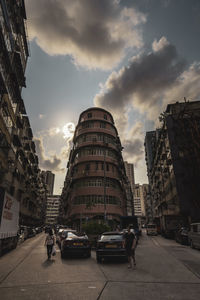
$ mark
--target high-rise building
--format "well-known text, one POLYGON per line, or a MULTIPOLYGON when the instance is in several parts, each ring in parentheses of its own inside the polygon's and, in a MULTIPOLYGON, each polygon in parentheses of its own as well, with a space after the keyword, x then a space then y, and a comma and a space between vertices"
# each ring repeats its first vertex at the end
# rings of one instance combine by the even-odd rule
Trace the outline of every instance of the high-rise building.
POLYGON ((128 163, 126 160, 124 163, 127 179, 128 177, 128 182, 126 186, 127 202, 127 215, 130 216, 134 216, 134 187, 135 183, 134 174, 134 165, 132 163, 128 163))
POLYGON ((134 208, 135 216, 139 217, 143 217, 145 216, 145 212, 144 199, 142 185, 138 184, 135 184, 134 193, 134 208))
POLYGON ((152 204, 151 194, 150 185, 148 184, 143 184, 142 186, 144 202, 145 214, 146 218, 146 222, 147 224, 149 223, 153 223, 153 219, 152 204))
POLYGON ((45 171, 43 170, 42 172, 43 180, 46 185, 47 193, 49 195, 53 195, 54 184, 55 178, 55 174, 54 174, 50 171, 45 171))
POLYGON ((199 221, 200 211, 200 200, 199 202, 200 186, 199 184, 200 176, 200 101, 194 101, 192 102, 186 102, 169 104, 163 115, 163 120, 161 128, 154 132, 154 139, 152 149, 145 144, 148 175, 150 184, 153 203, 153 209, 154 219, 157 219, 162 233, 167 236, 173 236, 175 231, 179 226, 187 225, 191 222, 199 221), (151 165, 147 159, 152 151, 151 165))
POLYGON ((46 193, 40 177, 40 173, 33 135, 29 120, 21 94, 22 88, 26 86, 25 79, 25 70, 29 53, 27 40, 26 23, 26 13, 24 4, 24 0, 18 0, 12 1, 4 0, 0 0, 0 187, 20 202, 20 214, 19 218, 20 224, 29 225, 38 225, 42 223, 41 205, 44 201, 46 193))
POLYGON ((55 224, 53 225, 57 224, 58 219, 59 215, 60 201, 60 196, 54 195, 47 197, 46 214, 46 224, 55 224))
POLYGON ((122 147, 112 115, 107 111, 101 108, 93 107, 81 113, 74 135, 73 142, 74 145, 69 157, 68 168, 62 193, 63 210, 68 221, 79 226, 82 221, 95 220, 99 222, 104 221, 117 224, 120 222, 120 216, 126 215, 126 194, 125 190, 126 176, 124 164, 121 151, 122 147))
POLYGON ((134 172, 134 164, 130 163, 129 164, 126 160, 124 163, 127 177, 128 177, 131 187, 133 194, 134 192, 135 179, 134 172))

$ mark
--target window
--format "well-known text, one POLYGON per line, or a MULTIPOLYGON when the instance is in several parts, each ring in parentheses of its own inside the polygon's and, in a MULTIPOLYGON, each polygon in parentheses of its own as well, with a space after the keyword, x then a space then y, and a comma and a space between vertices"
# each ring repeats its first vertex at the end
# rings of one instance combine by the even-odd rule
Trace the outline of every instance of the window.
POLYGON ((88 118, 92 118, 92 113, 89 113, 87 114, 88 118))
POLYGON ((107 120, 107 116, 108 115, 104 114, 104 119, 107 120))
POLYGON ((86 171, 90 170, 90 164, 86 164, 85 169, 86 171))
POLYGON ((106 128, 106 123, 102 122, 100 122, 100 128, 106 128))

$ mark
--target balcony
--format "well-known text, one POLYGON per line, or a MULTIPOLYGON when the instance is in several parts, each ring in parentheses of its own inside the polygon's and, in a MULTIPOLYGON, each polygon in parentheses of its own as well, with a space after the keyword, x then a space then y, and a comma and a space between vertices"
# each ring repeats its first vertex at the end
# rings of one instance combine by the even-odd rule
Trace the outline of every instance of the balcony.
POLYGON ((29 127, 27 130, 27 134, 30 139, 34 138, 33 137, 32 129, 29 127))
POLYGON ((20 139, 18 135, 14 134, 13 137, 13 144, 14 146, 20 148, 18 147, 22 147, 22 145, 20 139))
POLYGON ((26 87, 25 83, 25 79, 23 67, 22 65, 20 53, 16 52, 14 52, 13 60, 13 64, 17 80, 19 85, 25 87, 26 87))
POLYGON ((26 142, 24 145, 24 150, 27 151, 31 151, 30 145, 29 142, 26 142))
POLYGON ((36 147, 34 141, 31 141, 31 149, 35 154, 36 151, 36 147))
POLYGON ((23 124, 21 116, 18 115, 16 118, 16 124, 18 128, 19 129, 23 129, 23 124))
POLYGON ((7 154, 10 147, 10 146, 6 138, 6 135, 4 133, 0 132, 0 149, 6 154, 7 154))
POLYGON ((19 112, 24 115, 26 115, 26 111, 23 99, 20 99, 19 102, 19 112))

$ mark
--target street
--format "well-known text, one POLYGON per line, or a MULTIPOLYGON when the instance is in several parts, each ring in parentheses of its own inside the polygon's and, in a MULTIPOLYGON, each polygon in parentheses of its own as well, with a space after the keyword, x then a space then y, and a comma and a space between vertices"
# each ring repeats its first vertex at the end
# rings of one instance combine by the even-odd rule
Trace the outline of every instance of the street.
POLYGON ((32 238, 27 240, 11 252, 6 254, 0 258, 0 294, 1 300, 20 299, 37 300, 56 299, 60 300, 65 299, 99 299, 103 300, 108 299, 114 300, 123 299, 139 299, 146 300, 157 299, 194 300, 198 299, 200 292, 200 251, 178 244, 174 241, 165 239, 160 236, 153 237, 149 237, 144 233, 139 242, 136 252, 137 267, 133 269, 127 269, 127 262, 119 261, 104 262, 97 265, 94 250, 91 258, 81 258, 61 259, 58 247, 56 257, 49 261, 46 260, 46 248, 44 245, 45 234, 42 233, 32 238))

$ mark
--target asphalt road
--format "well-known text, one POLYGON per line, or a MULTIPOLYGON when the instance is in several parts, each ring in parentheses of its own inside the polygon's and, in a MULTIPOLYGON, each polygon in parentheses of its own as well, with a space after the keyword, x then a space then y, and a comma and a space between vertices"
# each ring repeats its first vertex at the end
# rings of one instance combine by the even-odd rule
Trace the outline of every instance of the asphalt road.
POLYGON ((167 299, 182 300, 195 300, 199 299, 200 291, 200 251, 192 249, 187 246, 182 246, 171 240, 167 240, 159 236, 155 237, 147 237, 144 233, 136 250, 136 254, 137 266, 133 269, 127 269, 127 262, 119 261, 115 261, 105 262, 101 264, 96 264, 95 253, 94 251, 91 258, 86 258, 61 259, 59 249, 55 258, 50 262, 46 260, 46 249, 44 245, 45 234, 43 233, 33 238, 29 239, 15 249, 0 258, 0 300, 47 300, 77 299, 92 300, 121 300, 126 299, 143 300, 150 299, 163 300, 167 299))

